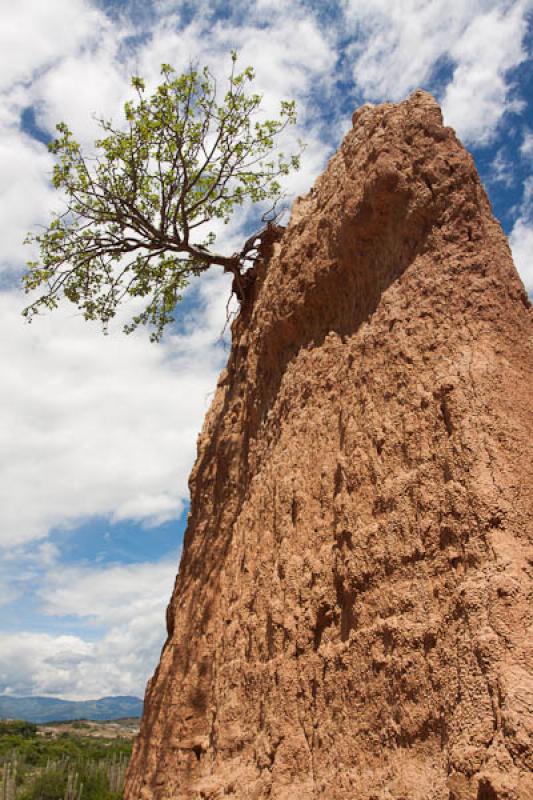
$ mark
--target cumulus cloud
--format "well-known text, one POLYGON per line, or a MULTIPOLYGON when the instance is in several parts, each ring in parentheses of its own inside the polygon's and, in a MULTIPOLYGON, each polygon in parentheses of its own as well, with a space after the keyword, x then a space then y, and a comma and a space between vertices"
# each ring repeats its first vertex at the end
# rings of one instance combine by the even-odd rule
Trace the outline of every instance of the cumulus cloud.
POLYGON ((52 160, 44 147, 28 136, 24 135, 14 126, 2 128, 0 124, 0 171, 3 183, 2 212, 0 222, 0 232, 2 244, 0 255, 0 270, 11 272, 18 270, 31 255, 22 245, 24 237, 36 223, 44 221, 54 201, 53 195, 49 182, 49 174, 52 168, 52 160))
POLYGON ((108 18, 86 0, 70 0, 66 4, 61 0, 47 0, 46 4, 38 0, 19 0, 3 12, 0 30, 0 91, 11 90, 16 83, 29 81, 38 71, 42 71, 61 60, 65 56, 93 43, 99 39, 109 26, 108 18))
POLYGON ((0 347, 3 365, 3 390, 0 401, 3 423, 0 435, 4 461, 3 478, 0 487, 0 545, 10 546, 46 536, 51 528, 66 524, 72 525, 94 515, 108 514, 114 519, 136 519, 153 524, 178 516, 188 495, 187 478, 195 453, 195 440, 225 354, 217 342, 224 325, 224 307, 218 300, 229 292, 227 278, 214 272, 201 283, 195 317, 186 323, 183 332, 169 337, 159 348, 149 343, 145 331, 126 338, 118 329, 106 337, 66 307, 27 326, 19 315, 24 300, 16 291, 0 294, 0 347))
POLYGON ((356 34, 352 49, 354 57, 354 78, 365 97, 371 100, 400 100, 413 89, 427 82, 438 60, 446 54, 452 41, 463 32, 469 18, 478 14, 483 4, 480 0, 475 0, 467 5, 459 0, 402 0, 392 4, 384 0, 370 0, 364 4, 358 0, 345 0, 345 11, 347 20, 356 34))
POLYGON ((64 692, 72 688, 71 678, 72 670, 64 667, 66 663, 72 663, 90 658, 93 650, 93 645, 76 636, 67 635, 55 636, 43 633, 20 632, 15 634, 0 634, 0 691, 5 694, 21 695, 44 694, 67 696, 64 692))
POLYGON ((110 30, 99 42, 98 46, 64 58, 60 68, 50 69, 33 82, 29 100, 35 104, 39 124, 46 130, 53 132, 58 121, 66 121, 76 137, 89 153, 94 139, 102 134, 96 119, 116 117, 121 114, 123 103, 132 94, 129 82, 131 67, 119 60, 119 45, 110 30))
POLYGON ((107 113, 123 99, 127 85, 122 74, 124 66, 117 58, 121 39, 127 34, 122 28, 113 28, 105 15, 85 0, 74 0, 66 5, 60 0, 52 0, 44 4, 36 0, 20 0, 4 15, 0 32, 0 172, 3 184, 2 211, 0 218, 0 238, 2 242, 0 269, 5 273, 19 270, 32 254, 21 245, 28 230, 46 223, 52 209, 59 205, 49 183, 53 162, 45 146, 21 130, 21 116, 24 109, 32 108, 38 125, 43 131, 53 132, 57 122, 66 118, 82 141, 92 141, 97 128, 91 112, 107 113))
POLYGON ((112 565, 102 569, 82 567, 65 567, 59 571, 50 571, 42 587, 38 593, 42 601, 42 608, 44 613, 57 616, 73 615, 105 626, 111 620, 114 626, 129 625, 132 619, 138 620, 145 614, 161 608, 161 603, 168 599, 178 560, 174 557, 160 562, 125 565, 112 565))
POLYGON ((509 72, 526 58, 523 41, 527 28, 527 15, 532 4, 527 0, 518 0, 504 4, 496 0, 472 0, 468 3, 458 0, 405 0, 392 4, 384 0, 370 0, 364 4, 357 0, 345 0, 346 19, 358 37, 352 47, 354 59, 354 77, 365 98, 372 100, 398 100, 418 86, 426 87, 444 80, 443 109, 446 122, 454 127, 466 141, 488 141, 505 113, 521 109, 520 101, 513 98, 509 72), (452 72, 451 80, 439 78, 439 69, 452 72))
POLYGON ((452 81, 448 84, 443 100, 443 111, 446 121, 457 129, 467 141, 487 142, 494 136, 497 126, 505 113, 522 110, 523 101, 513 97, 512 86, 507 77, 509 72, 527 58, 523 40, 528 27, 527 12, 531 7, 530 2, 516 2, 506 5, 499 3, 495 7, 472 19, 449 51, 455 65, 452 81))
POLYGON ((96 568, 65 567, 59 571, 50 571, 40 591, 44 613, 58 617, 78 618, 78 627, 85 624, 87 632, 74 635, 58 635, 28 632, 0 635, 0 693, 59 695, 68 699, 85 699, 116 694, 142 695, 146 681, 155 667, 165 634, 164 610, 169 599, 177 565, 177 555, 158 562, 96 568))

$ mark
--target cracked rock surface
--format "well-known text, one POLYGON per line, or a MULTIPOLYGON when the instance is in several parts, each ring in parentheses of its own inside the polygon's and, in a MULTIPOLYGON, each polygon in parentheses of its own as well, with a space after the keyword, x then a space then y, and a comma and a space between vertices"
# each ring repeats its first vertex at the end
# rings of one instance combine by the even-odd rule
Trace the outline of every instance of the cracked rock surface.
POLYGON ((296 203, 286 233, 256 267, 255 283, 232 329, 233 347, 199 440, 198 458, 190 479, 192 505, 180 568, 168 613, 168 638, 146 696, 145 713, 127 780, 127 800, 216 800, 524 800, 533 798, 533 678, 532 597, 533 385, 532 314, 502 230, 494 218, 472 160, 451 129, 443 126, 439 107, 429 94, 417 91, 403 103, 364 107, 354 114, 353 127, 311 192, 296 203))

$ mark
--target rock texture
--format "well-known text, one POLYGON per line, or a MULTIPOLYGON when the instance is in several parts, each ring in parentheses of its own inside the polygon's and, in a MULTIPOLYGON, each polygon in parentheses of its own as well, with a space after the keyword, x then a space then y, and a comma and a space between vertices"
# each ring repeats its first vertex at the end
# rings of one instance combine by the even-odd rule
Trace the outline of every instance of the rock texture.
POLYGON ((243 800, 523 800, 533 797, 533 648, 531 615, 533 446, 533 367, 531 310, 499 224, 495 221, 472 160, 449 128, 443 127, 440 110, 431 96, 419 90, 403 103, 363 107, 354 114, 352 129, 309 195, 298 202, 282 240, 256 267, 255 283, 234 326, 232 351, 199 440, 198 459, 190 480, 192 506, 177 583, 168 611, 169 636, 147 694, 144 717, 127 782, 127 800, 152 800, 225 797, 243 800))

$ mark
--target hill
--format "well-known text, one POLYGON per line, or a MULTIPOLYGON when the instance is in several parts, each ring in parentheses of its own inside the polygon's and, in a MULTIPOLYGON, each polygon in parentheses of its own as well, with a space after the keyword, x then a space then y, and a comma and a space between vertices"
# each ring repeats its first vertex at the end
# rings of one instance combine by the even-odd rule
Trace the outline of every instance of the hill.
POLYGON ((40 723, 85 719, 102 721, 119 719, 127 717, 140 717, 144 702, 139 698, 131 696, 111 696, 89 701, 70 701, 57 698, 35 696, 31 697, 21 697, 1 696, 0 701, 0 719, 16 719, 40 723))

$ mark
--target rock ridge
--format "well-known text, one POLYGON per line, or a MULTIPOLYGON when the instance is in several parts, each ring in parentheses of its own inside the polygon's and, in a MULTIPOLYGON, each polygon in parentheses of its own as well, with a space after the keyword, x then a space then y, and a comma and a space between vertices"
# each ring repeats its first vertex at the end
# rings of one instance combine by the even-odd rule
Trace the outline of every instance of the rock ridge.
POLYGON ((402 103, 363 106, 353 114, 353 127, 311 191, 295 203, 285 235, 255 268, 255 281, 232 329, 232 349, 198 442, 198 457, 190 479, 191 509, 179 572, 167 615, 168 637, 157 669, 147 688, 144 717, 127 779, 126 800, 234 798, 238 800, 523 800, 533 797, 533 730, 532 617, 533 365, 531 308, 471 157, 443 121, 434 97, 419 89, 402 103))

